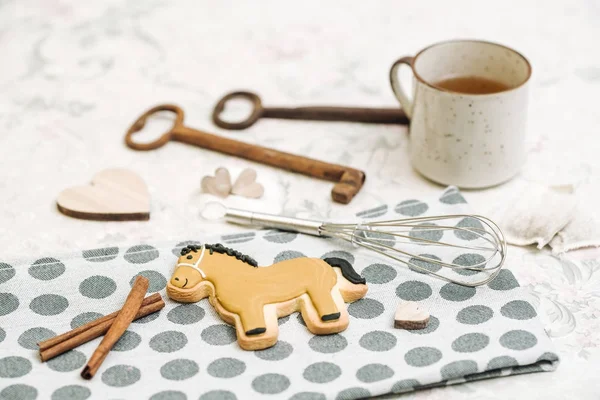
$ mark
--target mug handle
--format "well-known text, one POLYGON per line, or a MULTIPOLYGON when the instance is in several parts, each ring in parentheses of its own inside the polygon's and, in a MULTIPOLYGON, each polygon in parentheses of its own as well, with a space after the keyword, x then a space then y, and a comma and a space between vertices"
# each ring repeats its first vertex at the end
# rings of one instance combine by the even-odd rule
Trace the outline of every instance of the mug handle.
POLYGON ((400 81, 398 77, 398 70, 400 66, 404 64, 410 66, 412 71, 414 57, 407 56, 399 59, 393 64, 390 70, 390 83, 394 94, 400 103, 406 115, 409 119, 409 121, 412 116, 413 106, 413 101, 407 95, 405 91, 400 84, 400 81))

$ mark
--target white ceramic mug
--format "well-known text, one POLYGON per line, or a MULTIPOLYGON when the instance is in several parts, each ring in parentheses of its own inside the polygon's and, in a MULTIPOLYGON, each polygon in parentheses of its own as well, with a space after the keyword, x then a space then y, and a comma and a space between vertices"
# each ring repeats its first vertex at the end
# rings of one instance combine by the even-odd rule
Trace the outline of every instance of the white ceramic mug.
POLYGON ((517 174, 525 161, 526 155, 524 143, 527 122, 528 82, 531 75, 531 66, 525 57, 510 48, 494 43, 472 40, 456 40, 435 44, 426 48, 413 57, 403 57, 395 62, 390 71, 390 80, 393 91, 410 120, 410 160, 414 168, 426 177, 439 183, 467 188, 479 188, 497 185, 510 179, 517 174), (436 83, 448 78, 473 76, 488 79, 505 85, 507 89, 497 93, 479 94, 469 94, 454 92, 438 87, 436 83), (398 69, 403 65, 411 66, 414 78, 412 96, 407 95, 398 78, 398 69))

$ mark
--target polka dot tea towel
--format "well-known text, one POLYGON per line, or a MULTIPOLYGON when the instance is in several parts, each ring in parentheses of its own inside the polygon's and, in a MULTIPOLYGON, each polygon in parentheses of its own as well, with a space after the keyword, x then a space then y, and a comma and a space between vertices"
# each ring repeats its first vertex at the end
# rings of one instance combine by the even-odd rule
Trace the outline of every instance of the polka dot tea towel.
MULTIPOLYGON (((369 286, 367 297, 349 305, 350 325, 345 332, 327 336, 312 336, 307 330, 301 317, 297 313, 279 320, 280 339, 276 346, 262 351, 245 352, 237 346, 234 329, 223 322, 206 300, 193 304, 179 304, 167 299, 164 310, 134 322, 106 359, 95 379, 88 381, 81 380, 79 372, 97 345, 98 339, 45 363, 38 361, 36 342, 76 327, 115 310, 121 306, 136 275, 141 274, 150 279, 150 291, 163 293, 181 248, 195 241, 157 245, 143 244, 127 248, 112 247, 85 251, 71 256, 49 255, 38 260, 0 261, 0 399, 67 399, 108 398, 164 400, 273 398, 292 399, 351 399, 515 374, 553 370, 558 360, 530 302, 511 272, 510 258, 505 270, 486 287, 468 288, 434 279, 399 266, 364 250, 358 250, 337 241, 275 231, 249 231, 215 238, 194 238, 222 242, 256 258, 260 265, 269 265, 280 260, 304 256, 345 258, 367 279, 369 286), (393 328, 394 312, 400 300, 416 301, 431 312, 430 324, 423 330, 407 331, 393 328)), ((465 199, 456 189, 450 188, 436 199, 407 199, 395 204, 383 205, 358 213, 358 218, 367 219, 469 212, 465 199)), ((476 254, 464 253, 446 260, 466 265, 479 262, 476 254)))

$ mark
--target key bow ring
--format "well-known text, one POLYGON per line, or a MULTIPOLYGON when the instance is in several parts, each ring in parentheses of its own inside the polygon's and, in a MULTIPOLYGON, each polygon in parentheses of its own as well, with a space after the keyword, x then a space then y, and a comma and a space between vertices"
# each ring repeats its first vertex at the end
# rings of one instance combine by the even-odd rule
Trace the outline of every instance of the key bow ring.
POLYGON ((254 93, 246 91, 237 91, 227 94, 222 98, 219 101, 215 106, 212 115, 212 120, 214 124, 222 128, 232 130, 242 130, 250 127, 264 115, 264 109, 260 97, 254 93), (222 119, 220 114, 223 112, 228 101, 239 98, 249 100, 252 105, 252 111, 246 119, 238 122, 229 122, 222 119))
POLYGON ((177 132, 179 127, 183 127, 184 111, 178 106, 170 104, 162 104, 154 107, 145 112, 134 122, 126 133, 125 140, 127 146, 135 150, 147 151, 156 149, 161 147, 167 143, 172 139, 173 134, 177 132), (175 114, 173 125, 170 130, 166 132, 153 142, 145 143, 138 142, 133 140, 133 135, 144 128, 149 117, 163 111, 169 111, 175 114))

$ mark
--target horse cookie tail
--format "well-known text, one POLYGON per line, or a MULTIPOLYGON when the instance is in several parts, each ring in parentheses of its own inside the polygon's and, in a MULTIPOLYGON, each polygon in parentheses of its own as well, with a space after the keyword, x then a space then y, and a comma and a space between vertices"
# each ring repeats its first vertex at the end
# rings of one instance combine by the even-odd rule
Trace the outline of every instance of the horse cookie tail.
POLYGON ((328 264, 335 269, 339 268, 338 277, 344 279, 338 279, 339 290, 345 302, 353 302, 364 297, 368 291, 368 287, 366 283, 366 279, 356 272, 352 265, 345 259, 333 257, 323 259, 328 264))

